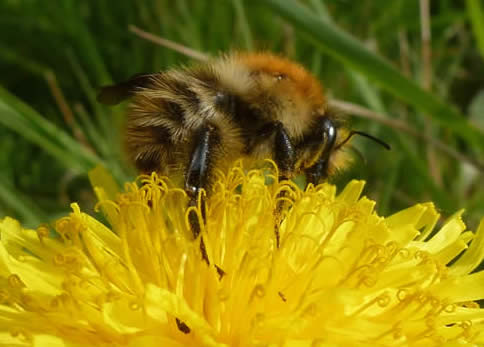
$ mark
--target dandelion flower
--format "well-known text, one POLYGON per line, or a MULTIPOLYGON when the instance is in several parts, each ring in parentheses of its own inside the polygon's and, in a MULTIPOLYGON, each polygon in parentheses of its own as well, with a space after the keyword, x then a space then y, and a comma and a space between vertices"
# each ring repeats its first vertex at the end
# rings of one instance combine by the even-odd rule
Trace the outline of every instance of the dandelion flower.
MULTIPOLYGON (((72 205, 73 213, 55 222, 56 237, 50 237, 48 228, 24 229, 12 218, 0 220, 0 345, 9 346, 380 346, 476 346, 484 343, 484 312, 475 301, 484 298, 484 272, 473 272, 484 257, 484 221, 475 233, 467 231, 459 212, 448 219, 438 231, 433 230, 440 217, 431 203, 419 204, 385 218, 374 213, 374 202, 361 195, 364 182, 352 181, 337 195, 335 186, 324 184, 302 191, 290 182, 267 183, 262 171, 244 172, 237 167, 225 176, 220 176, 206 205, 206 221, 197 240, 193 240, 187 216, 187 198, 184 192, 154 174, 143 179, 143 186, 131 182, 115 200, 107 199, 106 189, 96 188, 102 209, 108 222, 104 224, 72 205), (274 212, 281 191, 285 191, 280 227, 280 247, 276 245, 274 212), (203 240, 208 262, 201 255, 200 236, 203 240)), ((202 216, 199 205, 192 212, 202 216)))

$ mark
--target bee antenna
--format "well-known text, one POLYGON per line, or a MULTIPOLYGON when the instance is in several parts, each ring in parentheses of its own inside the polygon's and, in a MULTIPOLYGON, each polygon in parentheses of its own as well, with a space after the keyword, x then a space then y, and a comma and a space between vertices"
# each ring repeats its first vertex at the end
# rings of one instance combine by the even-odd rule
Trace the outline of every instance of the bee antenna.
POLYGON ((371 135, 367 133, 360 131, 352 130, 349 134, 338 146, 338 148, 342 147, 345 144, 355 135, 359 135, 370 139, 382 146, 388 150, 390 150, 391 146, 382 140, 371 135))

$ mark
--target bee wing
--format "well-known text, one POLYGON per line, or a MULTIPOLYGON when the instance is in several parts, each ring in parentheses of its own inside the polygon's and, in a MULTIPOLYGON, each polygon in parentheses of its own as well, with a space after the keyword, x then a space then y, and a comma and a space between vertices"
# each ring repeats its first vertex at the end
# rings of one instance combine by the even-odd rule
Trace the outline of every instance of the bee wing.
POLYGON ((133 76, 126 81, 118 83, 113 85, 105 86, 101 87, 99 92, 97 96, 97 101, 103 104, 110 105, 114 105, 118 104, 123 101, 132 96, 134 92, 138 89, 146 86, 152 81, 152 77, 154 74, 141 73, 133 76))

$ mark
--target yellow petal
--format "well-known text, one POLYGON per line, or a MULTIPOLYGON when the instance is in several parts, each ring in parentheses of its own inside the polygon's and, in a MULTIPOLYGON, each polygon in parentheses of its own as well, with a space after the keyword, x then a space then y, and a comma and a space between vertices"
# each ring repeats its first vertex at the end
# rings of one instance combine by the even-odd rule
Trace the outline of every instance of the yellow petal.
POLYGON ((12 346, 268 346, 471 346, 484 343, 484 311, 473 301, 484 298, 484 272, 472 273, 482 259, 483 221, 476 234, 466 231, 459 212, 450 218, 440 230, 434 230, 439 215, 432 203, 419 204, 385 218, 376 214, 374 201, 361 196, 364 182, 353 181, 338 195, 334 186, 326 183, 303 191, 290 182, 273 179, 269 185, 262 170, 245 171, 236 167, 226 175, 221 174, 207 202, 204 221, 200 203, 191 209, 202 222, 200 235, 194 239, 187 211, 187 195, 166 179, 154 175, 142 177, 143 186, 128 182, 124 192, 117 194, 109 178, 96 179, 108 187, 96 187, 100 204, 110 223, 106 225, 81 212, 77 204, 71 204, 73 212, 54 223, 58 238, 49 238, 47 226, 27 231, 9 217, 0 222, 0 344, 12 346))
POLYGON ((475 237, 472 242, 469 248, 450 268, 449 273, 456 276, 463 275, 467 274, 471 272, 484 261, 484 219, 482 219, 475 234, 475 237))

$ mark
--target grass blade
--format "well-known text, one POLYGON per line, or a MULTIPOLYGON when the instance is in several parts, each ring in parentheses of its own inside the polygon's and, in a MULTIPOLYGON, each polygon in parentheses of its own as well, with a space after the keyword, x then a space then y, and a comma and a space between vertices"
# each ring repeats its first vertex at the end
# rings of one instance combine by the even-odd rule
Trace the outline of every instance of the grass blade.
POLYGON ((22 220, 25 224, 33 227, 38 225, 42 222, 47 221, 46 214, 36 205, 29 199, 21 194, 8 184, 7 183, 8 180, 0 173, 0 200, 4 206, 8 206, 8 208, 16 213, 22 220))
POLYGON ((471 23, 476 41, 481 55, 484 60, 484 9, 482 5, 482 0, 467 0, 466 2, 468 15, 471 23))
POLYGON ((251 33, 244 7, 242 0, 232 0, 233 4, 240 28, 242 35, 245 48, 252 51, 254 47, 251 33))
POLYGON ((82 172, 86 172, 100 162, 99 158, 87 150, 67 133, 43 117, 6 90, 0 87, 0 123, 14 131, 15 131, 28 140, 38 145, 52 155, 68 168, 82 172))

